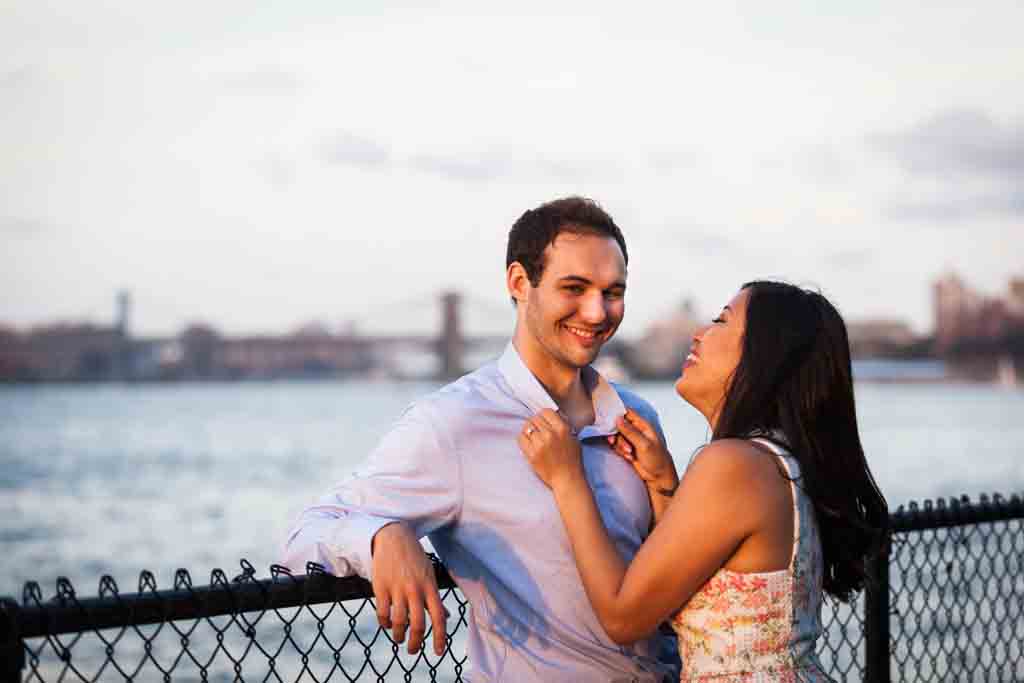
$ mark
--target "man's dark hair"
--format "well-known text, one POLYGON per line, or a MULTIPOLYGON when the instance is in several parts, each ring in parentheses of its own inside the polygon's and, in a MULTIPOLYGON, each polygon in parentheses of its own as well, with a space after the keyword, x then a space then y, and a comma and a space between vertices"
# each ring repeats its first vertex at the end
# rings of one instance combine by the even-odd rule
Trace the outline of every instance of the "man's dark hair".
POLYGON ((741 438, 761 435, 781 439, 801 465, 798 482, 813 503, 823 549, 824 570, 823 590, 845 602, 869 580, 866 561, 877 550, 889 520, 886 503, 868 467, 858 432, 847 329, 839 313, 820 293, 779 282, 755 281, 742 286, 749 294, 741 359, 732 377, 711 439, 741 438))
POLYGON ((524 267, 531 285, 537 287, 545 270, 544 251, 561 233, 592 234, 611 237, 617 242, 628 265, 628 253, 622 232, 611 217, 593 200, 576 195, 548 202, 534 209, 526 211, 514 224, 510 231, 507 245, 506 268, 516 261, 524 267))

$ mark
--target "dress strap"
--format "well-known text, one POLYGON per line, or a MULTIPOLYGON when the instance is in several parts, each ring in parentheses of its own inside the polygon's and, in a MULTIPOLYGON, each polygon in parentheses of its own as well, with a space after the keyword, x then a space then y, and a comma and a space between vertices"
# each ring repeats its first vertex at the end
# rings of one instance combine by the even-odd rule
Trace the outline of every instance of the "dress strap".
POLYGON ((789 481, 793 511, 793 538, 791 556, 789 564, 790 568, 794 566, 801 540, 800 529, 801 513, 799 501, 799 493, 796 482, 800 475, 799 464, 787 450, 777 443, 769 439, 761 437, 753 437, 749 440, 765 447, 775 455, 786 471, 789 481))

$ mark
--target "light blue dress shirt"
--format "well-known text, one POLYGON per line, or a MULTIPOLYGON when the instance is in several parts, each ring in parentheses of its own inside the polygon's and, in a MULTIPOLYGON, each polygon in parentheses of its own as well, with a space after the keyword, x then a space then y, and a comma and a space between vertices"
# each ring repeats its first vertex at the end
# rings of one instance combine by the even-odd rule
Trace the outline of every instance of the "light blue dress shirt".
MULTIPOLYGON (((671 671, 657 657, 667 646, 660 635, 624 648, 609 639, 589 605, 553 495, 532 470, 515 441, 527 418, 544 408, 558 408, 510 342, 502 357, 411 405, 360 468, 302 513, 286 542, 283 564, 299 574, 311 560, 337 575, 371 576, 370 540, 381 527, 394 520, 406 523, 418 537, 427 536, 472 607, 468 629, 469 681, 659 681, 671 671)), ((582 372, 594 403, 595 423, 580 430, 585 470, 605 524, 616 546, 628 561, 634 556, 650 528, 651 512, 646 488, 630 465, 612 452, 603 437, 616 432, 615 422, 628 406, 660 428, 655 410, 638 396, 610 384, 590 367, 582 372)))

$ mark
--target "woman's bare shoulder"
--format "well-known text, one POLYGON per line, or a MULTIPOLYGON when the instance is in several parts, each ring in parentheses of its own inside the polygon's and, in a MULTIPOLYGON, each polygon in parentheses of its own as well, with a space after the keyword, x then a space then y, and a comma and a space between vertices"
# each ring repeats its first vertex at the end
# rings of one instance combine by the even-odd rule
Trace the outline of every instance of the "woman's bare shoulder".
POLYGON ((703 463, 705 467, 714 463, 718 466, 733 467, 740 467, 746 464, 755 463, 764 459, 765 450, 746 439, 732 438, 713 440, 701 449, 693 459, 692 464, 703 463))
POLYGON ((713 441, 700 450, 693 459, 687 471, 688 476, 691 472, 695 476, 719 479, 742 479, 759 478, 768 474, 773 474, 777 469, 776 458, 748 440, 732 438, 713 441))

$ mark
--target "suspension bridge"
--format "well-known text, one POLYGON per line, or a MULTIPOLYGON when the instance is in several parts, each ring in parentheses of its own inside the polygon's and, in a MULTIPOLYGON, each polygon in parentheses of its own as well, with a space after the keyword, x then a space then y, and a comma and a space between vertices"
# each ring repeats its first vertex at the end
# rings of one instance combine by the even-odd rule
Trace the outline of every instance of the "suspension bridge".
POLYGON ((451 379, 459 376, 485 359, 499 355, 511 336, 515 318, 512 304, 499 302, 459 290, 445 290, 414 296, 401 301, 376 306, 361 314, 347 318, 348 336, 364 344, 373 356, 375 366, 393 374, 407 374, 451 379))

